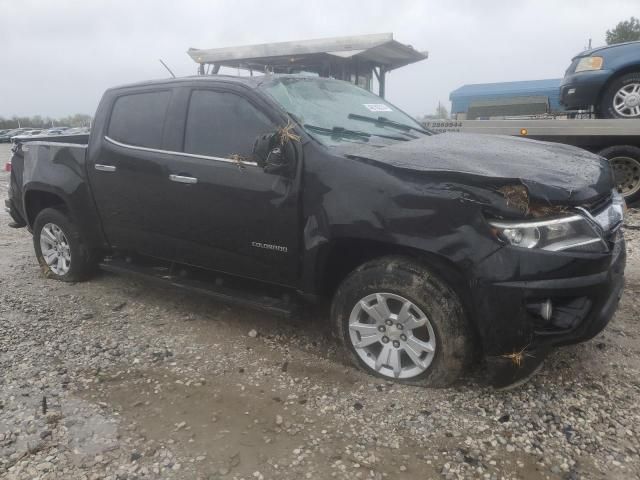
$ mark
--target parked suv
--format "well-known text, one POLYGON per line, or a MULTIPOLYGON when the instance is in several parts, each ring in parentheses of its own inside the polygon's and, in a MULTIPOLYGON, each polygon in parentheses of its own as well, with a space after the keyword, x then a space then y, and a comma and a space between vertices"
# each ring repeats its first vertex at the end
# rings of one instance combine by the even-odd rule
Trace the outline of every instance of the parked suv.
POLYGON ((484 357, 496 384, 512 382, 534 371, 550 347, 587 340, 602 330, 615 312, 622 289, 625 255, 622 227, 624 202, 614 189, 613 173, 607 160, 577 148, 519 138, 464 134, 433 134, 392 104, 347 82, 303 76, 224 77, 216 75, 141 83, 107 90, 100 103, 90 135, 73 144, 26 140, 15 148, 7 207, 15 222, 32 230, 36 256, 46 276, 65 282, 85 279, 100 261, 103 268, 140 274, 271 312, 286 313, 299 301, 330 303, 332 327, 357 366, 383 378, 438 387, 452 382, 475 360, 484 357))
POLYGON ((572 63, 567 70, 561 85, 561 103, 569 110, 576 110, 594 108, 600 118, 619 118, 636 119, 640 118, 640 42, 636 41, 597 48, 582 52, 572 59, 572 63))

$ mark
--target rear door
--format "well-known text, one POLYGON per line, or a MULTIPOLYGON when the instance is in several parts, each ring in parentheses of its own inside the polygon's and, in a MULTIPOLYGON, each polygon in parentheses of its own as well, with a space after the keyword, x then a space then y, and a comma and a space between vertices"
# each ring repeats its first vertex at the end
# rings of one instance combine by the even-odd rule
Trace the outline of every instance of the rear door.
POLYGON ((103 106, 112 110, 106 119, 103 134, 100 138, 93 138, 91 142, 99 142, 99 148, 92 148, 88 166, 88 175, 107 238, 111 245, 117 248, 133 249, 151 256, 157 252, 163 241, 165 203, 162 196, 167 183, 166 169, 164 165, 166 155, 161 152, 164 147, 164 129, 174 90, 170 88, 161 89, 125 91, 117 96, 111 105, 103 106))

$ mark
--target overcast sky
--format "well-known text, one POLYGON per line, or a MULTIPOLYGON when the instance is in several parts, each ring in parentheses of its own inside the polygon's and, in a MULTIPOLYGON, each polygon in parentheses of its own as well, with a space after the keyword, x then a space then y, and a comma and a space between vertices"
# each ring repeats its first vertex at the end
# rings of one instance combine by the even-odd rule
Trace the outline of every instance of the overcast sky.
POLYGON ((434 112, 439 100, 449 108, 449 93, 463 84, 562 77, 571 57, 583 49, 591 37, 595 46, 603 44, 606 30, 633 15, 640 16, 640 0, 442 0, 317 0, 166 0, 0 0, 0 116, 25 115, 62 116, 75 113, 93 113, 104 89, 119 84, 168 76, 157 60, 163 58, 178 76, 195 74, 197 65, 185 54, 189 47, 208 48, 345 35, 393 32, 396 40, 429 52, 429 59, 393 72, 388 77, 388 100, 414 115, 434 112))

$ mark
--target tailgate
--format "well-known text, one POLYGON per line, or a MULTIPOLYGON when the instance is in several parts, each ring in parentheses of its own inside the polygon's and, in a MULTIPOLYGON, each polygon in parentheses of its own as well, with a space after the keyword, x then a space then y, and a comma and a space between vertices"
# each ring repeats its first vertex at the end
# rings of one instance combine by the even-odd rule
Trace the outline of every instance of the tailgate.
POLYGON ((8 194, 8 198, 5 202, 5 207, 15 223, 21 226, 25 225, 24 220, 25 216, 22 210, 22 181, 24 170, 24 154, 20 144, 14 144, 12 148, 12 155, 9 163, 10 177, 8 194))

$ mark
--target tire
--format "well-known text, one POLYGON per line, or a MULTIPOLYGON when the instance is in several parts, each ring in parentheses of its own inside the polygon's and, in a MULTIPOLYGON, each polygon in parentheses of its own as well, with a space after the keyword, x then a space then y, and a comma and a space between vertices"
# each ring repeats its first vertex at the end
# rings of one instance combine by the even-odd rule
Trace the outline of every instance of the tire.
POLYGON ((615 118, 640 119, 640 72, 631 72, 613 80, 613 81, 605 90, 598 109, 601 118, 615 118), (624 101, 622 95, 625 91, 627 95, 624 101))
MULTIPOLYGON (((65 210, 54 208, 46 208, 39 213, 35 220, 33 230, 33 239, 36 256, 45 277, 67 282, 75 282, 85 280, 96 270, 97 260, 94 254, 88 247, 80 231, 65 210), (43 253, 43 248, 53 247, 58 259, 62 258, 62 264, 55 262, 49 263, 45 257, 47 250, 43 253)), ((48 258, 54 258, 50 254, 48 258)))
POLYGON ((332 302, 331 316, 336 335, 348 353, 351 360, 357 367, 373 375, 398 382, 429 387, 445 387, 455 382, 467 366, 473 354, 472 332, 467 320, 459 297, 445 282, 416 260, 397 256, 380 258, 361 265, 346 278, 339 287, 332 302), (402 315, 403 307, 407 307, 409 315, 402 315), (377 341, 366 346, 372 339, 377 334, 377 341), (426 320, 425 324, 411 330, 414 325, 419 325, 426 320), (380 313, 368 314, 380 308, 380 313), (356 347, 356 342, 362 342, 361 347, 356 347), (404 326, 401 331, 398 326, 401 322, 404 326), (427 345, 431 345, 432 351, 428 351, 427 345), (380 333, 382 325, 386 330, 380 333), (384 304, 389 308, 385 313, 384 304))
POLYGON ((605 148, 597 154, 609 160, 614 171, 615 175, 615 181, 617 189, 624 197, 628 205, 640 200, 640 148, 629 145, 621 145, 605 148))

